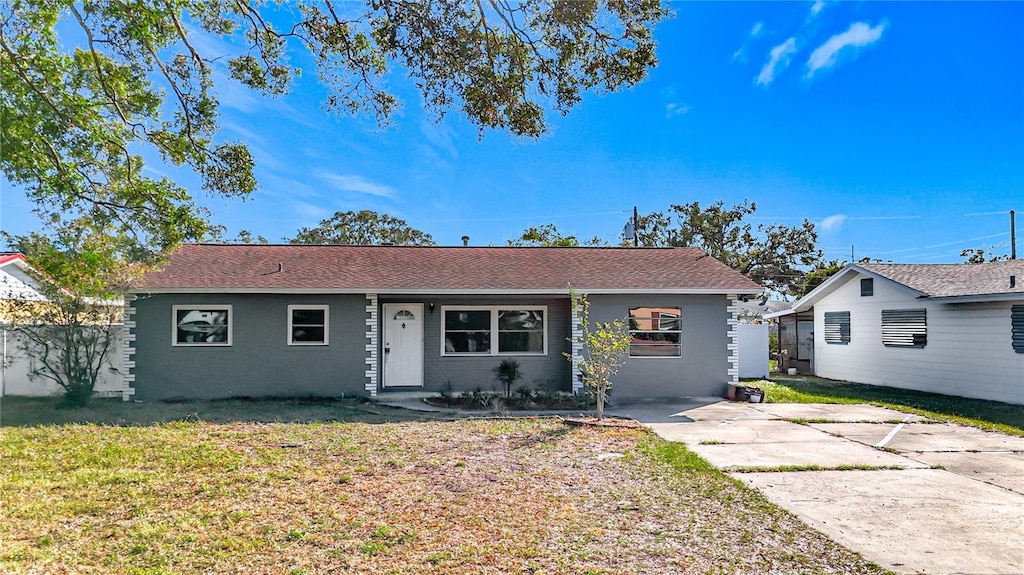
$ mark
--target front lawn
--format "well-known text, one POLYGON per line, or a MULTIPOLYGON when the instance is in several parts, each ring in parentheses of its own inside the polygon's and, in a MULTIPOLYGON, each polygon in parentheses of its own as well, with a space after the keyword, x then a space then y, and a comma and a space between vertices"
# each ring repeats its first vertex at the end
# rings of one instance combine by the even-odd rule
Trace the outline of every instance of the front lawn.
POLYGON ((778 403, 866 403, 890 408, 939 420, 964 424, 1024 437, 1024 406, 984 400, 966 398, 888 387, 867 385, 831 380, 806 375, 790 376, 776 375, 770 380, 749 381, 750 386, 761 387, 765 392, 767 401, 778 403))
POLYGON ((27 573, 105 572, 110 573, 642 573, 885 573, 812 530, 753 491, 713 469, 681 445, 664 442, 638 429, 569 427, 552 418, 385 423, 213 423, 181 421, 150 426, 81 425, 0 428, 0 572, 27 573))
POLYGON ((83 408, 58 408, 59 399, 48 397, 1 397, 0 402, 0 426, 13 426, 92 423, 107 425, 143 425, 181 421, 219 423, 242 422, 362 422, 373 423, 430 419, 433 415, 378 405, 359 398, 288 398, 251 400, 239 399, 202 401, 198 400, 175 402, 125 402, 118 398, 94 398, 83 408))

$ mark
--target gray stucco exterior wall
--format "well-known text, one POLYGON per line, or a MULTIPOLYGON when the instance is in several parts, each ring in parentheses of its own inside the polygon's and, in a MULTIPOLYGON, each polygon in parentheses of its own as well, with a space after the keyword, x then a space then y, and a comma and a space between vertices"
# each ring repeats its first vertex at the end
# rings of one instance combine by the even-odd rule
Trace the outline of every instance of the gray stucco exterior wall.
POLYGON ((182 398, 199 399, 275 396, 340 396, 344 394, 364 394, 366 299, 362 295, 192 294, 140 295, 133 303, 135 310, 135 399, 146 401, 182 398), (230 304, 232 308, 232 345, 224 347, 176 347, 172 345, 173 306, 184 304, 230 304), (292 304, 329 304, 329 346, 288 346, 288 306, 292 304))
MULTIPOLYGON (((205 399, 232 397, 366 395, 366 302, 365 294, 328 295, 238 294, 143 294, 134 301, 135 399, 146 401, 186 398, 205 399), (173 346, 173 305, 232 305, 231 346, 189 347, 173 346), (288 346, 288 305, 329 305, 329 346, 288 346)), ((449 381, 455 391, 500 389, 492 370, 507 356, 519 361, 524 377, 520 384, 536 387, 542 385, 563 391, 571 390, 571 365, 562 353, 570 351, 570 303, 567 296, 421 296, 381 295, 377 303, 424 303, 424 386, 415 390, 436 391, 449 381), (547 351, 545 355, 442 356, 443 306, 468 306, 547 306, 547 351)), ((680 307, 682 322, 682 358, 629 358, 615 379, 611 400, 722 395, 728 382, 728 298, 718 295, 590 295, 592 321, 605 321, 626 317, 631 307, 680 307)), ((379 381, 378 394, 411 388, 388 388, 379 381)))
POLYGON ((613 381, 611 399, 672 398, 724 395, 729 380, 728 369, 728 299, 723 295, 592 295, 587 297, 591 304, 590 319, 594 322, 606 322, 617 318, 625 319, 632 307, 679 307, 681 314, 681 357, 629 357, 613 381))
MULTIPOLYGON (((493 370, 504 358, 514 359, 519 362, 524 378, 518 384, 533 387, 544 385, 562 391, 570 391, 570 363, 563 353, 569 351, 569 323, 570 305, 568 297, 556 298, 537 296, 447 296, 425 297, 380 296, 380 303, 424 303, 424 391, 436 391, 449 381, 455 391, 470 391, 479 386, 484 391, 498 390, 502 386, 495 379, 493 370), (442 308, 449 305, 470 306, 547 306, 547 355, 509 355, 452 357, 441 355, 443 319, 442 308), (433 313, 429 311, 429 303, 436 305, 433 313)), ((380 387, 380 391, 385 393, 389 390, 403 391, 409 389, 380 387)))

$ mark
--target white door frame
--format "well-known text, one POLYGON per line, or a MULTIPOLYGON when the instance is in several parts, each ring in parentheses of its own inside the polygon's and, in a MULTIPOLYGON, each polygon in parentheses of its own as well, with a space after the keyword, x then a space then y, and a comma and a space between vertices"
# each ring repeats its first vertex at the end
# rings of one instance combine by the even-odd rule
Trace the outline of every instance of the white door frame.
POLYGON ((424 303, 383 303, 382 308, 383 379, 382 377, 382 387, 423 387, 424 383, 423 365, 424 355, 424 319, 423 315, 424 303), (405 309, 412 314, 412 318, 404 319, 395 319, 395 314, 405 309))

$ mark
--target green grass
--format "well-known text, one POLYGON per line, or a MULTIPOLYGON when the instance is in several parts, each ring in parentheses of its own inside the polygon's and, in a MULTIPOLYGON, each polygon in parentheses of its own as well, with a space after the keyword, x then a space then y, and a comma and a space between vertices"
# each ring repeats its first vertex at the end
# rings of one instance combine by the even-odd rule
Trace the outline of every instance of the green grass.
POLYGON ((770 380, 760 380, 751 384, 765 390, 767 401, 771 403, 804 403, 871 404, 942 421, 958 423, 1024 437, 1024 406, 984 400, 964 398, 888 387, 865 385, 824 379, 811 376, 783 376, 779 375, 770 380))
MULTIPOLYGON (((0 429, 0 498, 4 503, 0 532, 0 572, 5 573, 417 573, 603 574, 652 573, 840 573, 876 575, 886 572, 815 531, 679 444, 665 441, 642 429, 567 426, 553 418, 375 423, 218 423, 174 421, 147 426, 78 424, 7 427, 0 429)), ((262 413, 283 405, 270 401, 265 405, 234 405, 234 410, 262 413)), ((324 408, 314 403, 304 415, 292 405, 291 416, 309 420, 324 408)))

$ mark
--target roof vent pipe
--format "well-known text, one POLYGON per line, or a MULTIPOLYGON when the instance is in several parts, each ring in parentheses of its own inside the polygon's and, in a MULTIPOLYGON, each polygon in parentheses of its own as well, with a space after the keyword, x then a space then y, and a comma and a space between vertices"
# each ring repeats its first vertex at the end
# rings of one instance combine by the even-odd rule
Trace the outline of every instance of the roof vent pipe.
POLYGON ((1013 289, 1016 285, 1016 278, 1015 274, 1010 276, 1009 287, 1013 289))
POLYGON ((464 247, 468 247, 470 238, 467 234, 461 237, 463 244, 464 247))

